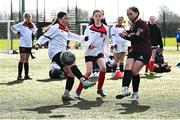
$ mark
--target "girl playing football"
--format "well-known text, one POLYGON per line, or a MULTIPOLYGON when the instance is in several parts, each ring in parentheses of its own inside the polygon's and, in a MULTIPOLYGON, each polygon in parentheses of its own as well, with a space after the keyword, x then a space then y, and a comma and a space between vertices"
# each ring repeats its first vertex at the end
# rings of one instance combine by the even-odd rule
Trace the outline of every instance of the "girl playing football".
POLYGON ((55 21, 54 25, 50 26, 50 27, 47 32, 42 35, 38 40, 36 43, 35 47, 38 49, 42 44, 48 41, 49 41, 48 53, 49 57, 52 61, 52 62, 56 62, 67 74, 67 78, 65 90, 63 97, 62 95, 62 100, 73 100, 69 93, 71 90, 73 86, 75 77, 73 76, 76 76, 81 82, 84 88, 87 88, 92 86, 96 83, 85 80, 85 79, 78 68, 74 63, 71 65, 67 65, 63 63, 67 61, 62 62, 60 56, 62 56, 63 53, 65 53, 67 45, 67 40, 71 39, 72 41, 72 38, 75 39, 79 40, 80 38, 81 37, 77 35, 70 32, 68 28, 69 21, 69 17, 67 13, 63 12, 59 12, 57 15, 57 19, 55 21))
MULTIPOLYGON (((93 62, 95 62, 98 64, 100 71, 98 79, 97 94, 98 94, 103 97, 107 96, 104 93, 102 88, 104 83, 106 70, 106 65, 104 55, 104 50, 105 48, 107 52, 108 50, 108 27, 105 25, 101 23, 102 16, 102 12, 99 10, 95 10, 93 11, 92 22, 93 24, 88 26, 85 30, 85 38, 87 39, 85 45, 86 43, 85 54, 86 70, 85 77, 87 78, 90 76, 93 69, 93 62)), ((76 91, 77 95, 77 97, 80 97, 80 94, 83 88, 81 83, 80 83, 76 91)))
POLYGON ((143 67, 144 65, 148 63, 151 56, 151 45, 149 37, 149 32, 147 23, 139 18, 139 12, 138 8, 134 7, 130 7, 127 11, 127 15, 129 19, 132 23, 129 31, 125 31, 121 33, 120 32, 120 36, 126 39, 131 41, 132 51, 128 53, 128 57, 126 63, 124 74, 124 77, 122 81, 122 90, 119 95, 116 96, 117 99, 121 99, 122 98, 130 95, 130 93, 128 90, 131 80, 132 79, 133 92, 131 96, 131 100, 137 100, 139 96, 138 93, 139 86, 140 80, 139 72, 143 67))

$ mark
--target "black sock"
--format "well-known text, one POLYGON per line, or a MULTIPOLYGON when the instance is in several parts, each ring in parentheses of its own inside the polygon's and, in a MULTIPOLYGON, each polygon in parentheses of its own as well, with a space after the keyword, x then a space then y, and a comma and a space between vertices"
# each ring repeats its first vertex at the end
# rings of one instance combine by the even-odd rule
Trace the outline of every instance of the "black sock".
POLYGON ((124 64, 122 63, 120 63, 119 68, 120 66, 120 71, 123 72, 124 70, 124 64))
POLYGON ((74 84, 74 79, 76 78, 72 77, 69 77, 68 75, 66 82, 66 83, 65 89, 69 90, 70 92, 74 84))
POLYGON ((23 62, 19 62, 18 65, 18 76, 21 76, 23 68, 23 62))
POLYGON ((125 70, 124 72, 124 76, 122 82, 122 86, 124 87, 125 86, 129 87, 129 85, 131 81, 132 75, 132 71, 130 70, 125 70))
POLYGON ((71 68, 72 73, 79 79, 80 79, 84 76, 82 74, 76 65, 73 65, 71 68))
POLYGON ((117 71, 116 70, 117 66, 115 63, 113 66, 113 72, 117 71))
POLYGON ((133 75, 132 78, 132 82, 133 92, 138 92, 138 90, 140 82, 140 78, 139 74, 137 75, 133 75))
POLYGON ((26 76, 28 76, 29 70, 29 63, 24 63, 25 75, 26 76))

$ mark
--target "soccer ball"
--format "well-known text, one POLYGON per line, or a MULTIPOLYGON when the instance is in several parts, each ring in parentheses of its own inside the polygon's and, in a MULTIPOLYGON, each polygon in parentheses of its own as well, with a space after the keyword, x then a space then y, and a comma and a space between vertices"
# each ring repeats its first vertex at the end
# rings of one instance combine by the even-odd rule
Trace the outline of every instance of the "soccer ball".
POLYGON ((67 65, 71 65, 75 62, 76 58, 74 54, 68 51, 66 51, 60 55, 60 62, 61 60, 62 64, 67 65))

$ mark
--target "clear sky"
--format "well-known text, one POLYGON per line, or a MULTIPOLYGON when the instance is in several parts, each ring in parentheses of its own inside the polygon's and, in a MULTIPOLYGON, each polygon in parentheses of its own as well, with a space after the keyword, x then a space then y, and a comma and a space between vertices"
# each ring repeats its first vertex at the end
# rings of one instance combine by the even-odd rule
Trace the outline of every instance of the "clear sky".
MULTIPOLYGON (((143 17, 146 21, 150 15, 158 16, 158 12, 160 11, 160 7, 164 5, 168 7, 170 11, 172 11, 177 14, 180 15, 180 0, 46 0, 46 11, 48 14, 48 11, 55 10, 61 11, 62 9, 59 8, 64 8, 63 10, 66 10, 68 1, 70 5, 68 6, 73 6, 77 1, 77 6, 80 8, 88 11, 90 16, 92 15, 92 11, 95 9, 103 9, 105 12, 105 16, 108 22, 112 22, 116 20, 116 18, 120 15, 126 17, 126 12, 127 8, 131 6, 135 6, 139 8, 141 17, 143 17)), ((11 11, 7 8, 10 8, 10 0, 0 0, 0 11, 3 12, 9 12, 11 11)), ((36 7, 36 0, 25 0, 26 2, 26 10, 34 9, 35 11, 36 7)), ((19 0, 12 0, 13 2, 13 11, 17 11, 19 10, 18 5, 19 7, 19 0)), ((39 1, 39 9, 43 9, 44 6, 43 5, 44 0, 37 0, 39 1)))

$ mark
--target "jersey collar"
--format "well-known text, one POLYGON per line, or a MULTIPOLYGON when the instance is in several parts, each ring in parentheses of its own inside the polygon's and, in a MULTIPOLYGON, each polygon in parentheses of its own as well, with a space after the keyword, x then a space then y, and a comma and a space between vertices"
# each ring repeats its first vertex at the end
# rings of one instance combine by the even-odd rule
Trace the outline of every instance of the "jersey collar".
POLYGON ((60 29, 64 31, 69 32, 69 29, 61 24, 59 25, 59 29, 60 29))
POLYGON ((97 32, 99 32, 103 34, 106 34, 107 33, 106 29, 103 24, 99 27, 94 26, 96 25, 92 25, 90 28, 90 30, 97 32))

